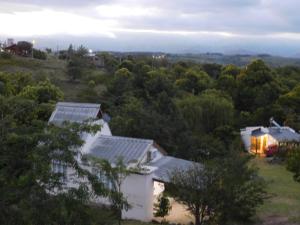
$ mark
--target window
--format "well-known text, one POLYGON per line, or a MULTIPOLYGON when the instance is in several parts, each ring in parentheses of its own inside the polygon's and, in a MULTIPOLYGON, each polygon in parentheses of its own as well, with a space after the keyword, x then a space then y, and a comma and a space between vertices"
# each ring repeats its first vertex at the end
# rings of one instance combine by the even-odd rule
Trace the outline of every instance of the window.
POLYGON ((112 183, 105 173, 97 168, 93 168, 92 171, 93 174, 97 176, 98 180, 103 184, 105 188, 110 189, 112 189, 112 185, 113 187, 112 183))
POLYGON ((52 172, 54 173, 59 174, 62 176, 62 180, 64 183, 67 179, 67 165, 64 163, 60 161, 54 160, 52 162, 52 172))

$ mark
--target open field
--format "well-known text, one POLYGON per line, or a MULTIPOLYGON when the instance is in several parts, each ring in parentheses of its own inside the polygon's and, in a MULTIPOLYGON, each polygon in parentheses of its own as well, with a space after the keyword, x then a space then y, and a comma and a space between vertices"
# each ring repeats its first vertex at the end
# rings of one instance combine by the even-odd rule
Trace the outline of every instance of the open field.
POLYGON ((260 175, 268 182, 268 192, 272 197, 266 201, 264 205, 257 210, 257 215, 260 222, 257 224, 272 224, 276 225, 283 224, 287 225, 296 224, 300 224, 300 183, 296 183, 293 179, 291 173, 285 169, 284 165, 271 164, 266 161, 266 159, 260 159, 255 159, 255 164, 259 167, 260 171, 260 175))

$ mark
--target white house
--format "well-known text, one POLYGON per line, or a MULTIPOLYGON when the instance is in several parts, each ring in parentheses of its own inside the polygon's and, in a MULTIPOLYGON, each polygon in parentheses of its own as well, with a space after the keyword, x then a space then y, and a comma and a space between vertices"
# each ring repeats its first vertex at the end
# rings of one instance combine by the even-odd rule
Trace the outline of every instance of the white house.
MULTIPOLYGON (((121 216, 126 219, 132 219, 144 221, 151 221, 153 218, 153 205, 158 195, 164 191, 164 183, 169 181, 169 172, 176 168, 186 169, 194 164, 190 161, 168 156, 153 140, 124 137, 112 136, 108 123, 102 119, 101 105, 97 104, 90 104, 74 103, 58 102, 48 122, 58 125, 60 125, 65 121, 76 122, 80 123, 89 119, 95 119, 94 123, 101 124, 103 128, 94 135, 88 134, 83 134, 82 137, 85 142, 81 149, 82 155, 91 155, 109 161, 112 165, 118 158, 122 157, 124 161, 127 165, 138 165, 147 169, 143 172, 138 174, 131 174, 126 178, 122 187, 123 194, 127 197, 128 201, 132 207, 129 211, 124 211, 121 216)), ((77 185, 76 178, 72 177, 73 171, 65 165, 61 165, 58 161, 54 165, 54 170, 65 174, 67 187, 73 187, 77 185)), ((96 202, 107 204, 106 199, 95 199, 96 202)), ((89 168, 91 172, 94 168, 89 168)))
POLYGON ((241 137, 244 144, 246 150, 251 153, 258 154, 264 154, 267 147, 273 145, 277 146, 286 145, 298 145, 300 142, 300 134, 296 132, 296 131, 289 127, 284 126, 280 126, 272 117, 270 120, 270 127, 257 126, 253 127, 248 127, 241 129, 241 137))

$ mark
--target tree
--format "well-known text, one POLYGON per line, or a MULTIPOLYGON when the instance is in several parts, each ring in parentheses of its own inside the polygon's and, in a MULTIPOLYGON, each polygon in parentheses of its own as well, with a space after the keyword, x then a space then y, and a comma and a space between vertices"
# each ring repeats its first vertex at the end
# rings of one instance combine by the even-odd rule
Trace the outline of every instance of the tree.
POLYGON ((48 103, 52 101, 56 101, 55 102, 62 99, 63 95, 63 94, 60 89, 55 86, 48 80, 47 80, 36 84, 38 85, 27 86, 21 91, 19 95, 25 98, 34 100, 38 102, 39 103, 48 103))
POLYGON ((70 58, 74 53, 74 51, 73 46, 74 45, 70 44, 67 51, 70 58))
POLYGON ((88 53, 88 49, 86 48, 82 45, 80 45, 76 52, 76 54, 77 56, 82 58, 83 57, 88 53))
POLYGON ((196 95, 203 91, 207 89, 212 88, 213 84, 213 82, 212 78, 208 76, 208 74, 202 71, 195 71, 190 69, 190 70, 187 71, 183 77, 177 80, 176 81, 176 85, 180 88, 186 91, 196 95))
POLYGON ((216 79, 220 76, 222 68, 222 66, 215 63, 211 64, 203 64, 202 67, 203 71, 204 71, 211 77, 215 79, 216 79))
MULTIPOLYGON (((93 189, 97 191, 98 195, 102 194, 99 183, 92 182, 91 174, 80 166, 77 161, 78 151, 83 143, 81 136, 82 132, 88 132, 93 133, 100 128, 97 126, 90 126, 86 124, 65 124, 59 127, 47 123, 49 117, 53 109, 52 101, 60 94, 48 94, 61 92, 48 82, 34 85, 35 86, 27 86, 27 76, 15 76, 18 78, 14 83, 8 79, 5 85, 12 87, 12 91, 4 95, 0 94, 0 143, 1 147, 0 156, 0 224, 6 225, 33 224, 72 224, 76 225, 83 224, 91 224, 95 222, 92 214, 96 214, 96 210, 92 209, 89 205, 90 198, 88 185, 80 180, 78 188, 71 188, 67 190, 61 191, 64 187, 64 173, 57 173, 53 171, 53 162, 58 162, 73 169, 78 176, 91 181, 93 189)), ((10 77, 14 82, 14 76, 10 77)))
POLYGON ((169 192, 174 199, 180 203, 186 206, 187 208, 195 218, 195 225, 202 225, 207 220, 212 220, 214 215, 213 209, 215 208, 217 203, 215 198, 217 193, 218 179, 219 181, 218 175, 215 170, 207 166, 203 166, 199 164, 195 164, 186 170, 176 169, 170 173, 170 181, 169 192))
MULTIPOLYGON (((54 173, 51 168, 53 160, 57 161, 68 166, 76 171, 79 177, 89 177, 88 172, 82 169, 78 164, 76 157, 83 142, 80 136, 81 132, 93 132, 87 125, 75 125, 67 124, 63 127, 56 127, 39 119, 36 114, 39 109, 39 104, 31 100, 27 100, 19 97, 0 98, 1 109, 0 130, 1 134, 0 142, 1 146, 0 157, 0 195, 1 200, 0 209, 0 224, 65 224, 76 214, 77 218, 86 215, 84 211, 76 211, 70 208, 76 206, 65 204, 71 200, 79 206, 87 205, 89 199, 87 193, 87 186, 83 183, 79 184, 79 189, 73 188, 66 192, 58 192, 54 190, 61 190, 64 184, 63 179, 64 174, 58 173, 54 173), (54 208, 59 206, 63 210, 55 212, 54 208), (70 211, 70 214, 65 215, 65 211, 70 211)), ((83 224, 79 221, 75 221, 71 224, 83 224)), ((84 221, 89 224, 92 222, 84 221)))
POLYGON ((132 82, 133 76, 131 72, 127 69, 125 68, 123 68, 116 71, 113 78, 109 84, 108 87, 108 92, 112 94, 116 97, 119 98, 121 97, 129 91, 132 91, 132 82))
POLYGON ((258 174, 258 170, 251 162, 251 156, 241 154, 241 148, 240 139, 239 137, 234 141, 232 143, 232 148, 227 155, 227 156, 216 160, 215 164, 220 175, 219 185, 216 198, 217 199, 217 203, 215 211, 217 215, 216 221, 220 224, 235 224, 233 222, 244 223, 250 220, 255 215, 257 207, 263 204, 265 199, 269 198, 266 189, 266 182, 258 174))
POLYGON ((122 210, 128 211, 131 207, 123 193, 121 188, 125 180, 130 174, 132 172, 137 172, 137 169, 128 169, 122 158, 123 157, 118 158, 114 164, 115 165, 111 165, 111 163, 105 160, 98 159, 93 157, 89 157, 94 167, 98 168, 100 173, 102 172, 103 176, 107 179, 109 183, 109 187, 107 188, 108 196, 112 208, 116 213, 119 225, 121 225, 122 217, 122 210))
POLYGON ((173 196, 175 200, 185 205, 195 218, 195 224, 200 225, 206 222, 213 222, 217 224, 232 224, 235 222, 244 222, 250 219, 255 213, 258 206, 262 204, 267 195, 265 190, 266 186, 264 180, 257 176, 257 170, 249 165, 249 156, 243 157, 233 151, 232 154, 217 160, 207 161, 203 164, 196 164, 185 170, 179 170, 177 169, 170 173, 170 183, 166 190, 173 196))
POLYGON ((116 68, 117 69, 119 61, 118 63, 118 61, 115 57, 108 53, 104 52, 105 53, 101 53, 99 56, 103 58, 104 62, 104 65, 105 69, 111 73, 115 72, 116 68))
POLYGON ((292 172, 295 174, 293 176, 295 181, 300 182, 300 149, 298 148, 289 151, 287 159, 287 169, 292 172))
POLYGON ((237 78, 238 92, 236 99, 236 106, 238 110, 254 112, 257 108, 261 107, 265 107, 267 111, 268 106, 275 102, 278 98, 282 90, 279 84, 275 78, 276 77, 273 71, 261 60, 254 61, 245 68, 237 78))
POLYGON ((71 80, 74 81, 81 78, 83 73, 84 61, 80 58, 76 56, 72 56, 67 65, 67 73, 71 80))
POLYGON ((224 75, 229 75, 234 77, 235 78, 240 74, 241 70, 240 68, 234 65, 230 64, 225 66, 222 69, 221 74, 224 75))
POLYGON ((119 69, 125 68, 129 70, 131 73, 133 71, 134 65, 132 61, 128 60, 124 60, 124 62, 123 60, 119 66, 119 69))
POLYGON ((288 112, 292 112, 299 113, 300 111, 300 85, 298 85, 289 92, 281 96, 280 95, 279 102, 284 108, 286 108, 287 113, 288 112))
POLYGON ((165 216, 169 215, 169 213, 172 207, 170 203, 170 200, 163 194, 161 194, 158 196, 157 203, 154 204, 154 211, 155 209, 154 216, 157 217, 162 217, 164 222, 165 220, 165 216))
POLYGON ((147 77, 148 79, 145 83, 145 89, 148 100, 152 100, 157 98, 157 96, 164 92, 165 93, 170 97, 174 96, 175 92, 173 84, 173 82, 170 77, 165 70, 159 69, 158 70, 152 71, 149 72, 147 77))
POLYGON ((78 95, 80 101, 85 102, 91 102, 91 103, 99 101, 99 95, 96 90, 95 87, 96 86, 94 81, 92 80, 90 80, 87 87, 82 90, 78 95))
POLYGON ((37 49, 33 49, 33 58, 44 60, 48 59, 47 58, 47 54, 46 53, 42 51, 37 49))
POLYGON ((230 75, 222 75, 218 78, 217 83, 217 88, 226 92, 234 99, 236 98, 237 87, 237 83, 234 77, 230 75))
POLYGON ((177 105, 179 110, 189 127, 192 131, 203 134, 210 133, 214 131, 217 127, 231 124, 233 120, 233 111, 234 109, 232 101, 225 95, 222 92, 214 90, 209 90, 198 96, 188 96, 180 100, 178 100, 177 105))

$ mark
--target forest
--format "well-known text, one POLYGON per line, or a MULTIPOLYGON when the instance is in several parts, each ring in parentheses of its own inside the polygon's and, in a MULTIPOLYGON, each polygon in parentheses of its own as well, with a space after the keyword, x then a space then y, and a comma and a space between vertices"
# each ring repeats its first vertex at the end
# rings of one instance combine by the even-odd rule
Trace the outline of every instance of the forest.
MULTIPOLYGON (((271 67, 261 60, 255 60, 243 67, 233 65, 201 64, 190 61, 182 61, 170 62, 166 56, 156 57, 137 55, 117 56, 107 53, 98 53, 98 57, 103 60, 103 67, 98 67, 84 56, 88 52, 83 46, 74 51, 71 45, 61 60, 50 54, 46 60, 24 59, 13 56, 0 57, 0 129, 1 134, 0 171, 0 224, 114 224, 114 217, 107 208, 99 215, 96 208, 88 204, 89 194, 84 185, 79 189, 53 196, 47 191, 61 187, 60 178, 51 172, 50 163, 53 159, 59 159, 71 165, 83 176, 87 176, 94 185, 94 191, 100 195, 105 195, 101 185, 95 181, 95 177, 81 170, 74 159, 73 149, 82 145, 79 132, 86 131, 94 132, 95 127, 70 125, 63 128, 57 128, 46 124, 57 101, 68 101, 101 103, 103 112, 110 116, 110 125, 113 135, 152 139, 170 155, 202 163, 215 172, 207 175, 216 177, 217 185, 199 192, 195 191, 193 196, 205 203, 205 211, 210 207, 214 213, 207 212, 211 219, 200 224, 228 224, 246 222, 251 223, 257 207, 261 205, 268 196, 265 189, 265 183, 251 163, 252 157, 244 152, 240 139, 240 129, 248 126, 269 125, 269 118, 273 117, 281 124, 300 130, 300 68, 292 66, 271 67), (57 149, 63 149, 64 155, 57 154, 57 149), (209 200, 202 197, 209 195, 209 200)), ((289 167, 299 181, 300 169, 294 157, 289 167)), ((176 193, 179 200, 189 189, 182 189, 183 193, 176 193)))

